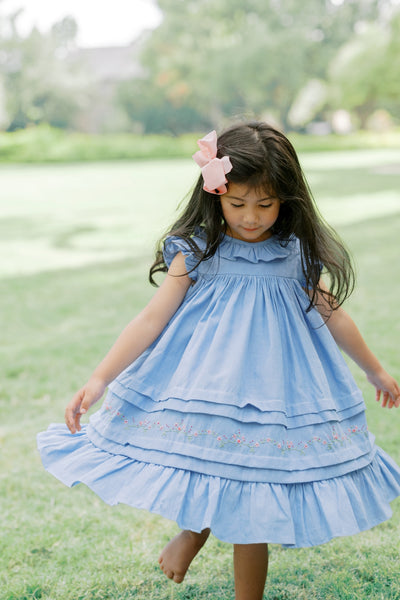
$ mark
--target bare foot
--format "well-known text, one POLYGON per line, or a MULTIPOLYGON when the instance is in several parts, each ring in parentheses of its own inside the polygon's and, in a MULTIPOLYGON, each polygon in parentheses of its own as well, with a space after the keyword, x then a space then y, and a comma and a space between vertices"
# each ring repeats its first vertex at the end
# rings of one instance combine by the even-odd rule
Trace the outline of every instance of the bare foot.
POLYGON ((192 561, 206 541, 210 533, 210 529, 205 529, 200 533, 184 530, 182 531, 167 544, 162 551, 158 560, 161 568, 167 577, 178 583, 182 582, 189 567, 192 561))

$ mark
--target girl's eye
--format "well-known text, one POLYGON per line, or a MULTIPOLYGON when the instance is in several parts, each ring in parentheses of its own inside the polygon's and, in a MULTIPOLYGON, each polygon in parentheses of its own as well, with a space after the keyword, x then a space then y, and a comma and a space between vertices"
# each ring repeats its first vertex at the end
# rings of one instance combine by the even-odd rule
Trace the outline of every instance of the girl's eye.
MULTIPOLYGON (((231 202, 231 206, 236 208, 240 208, 244 206, 244 203, 235 203, 231 202)), ((261 208, 267 208, 271 207, 273 203, 269 203, 267 204, 259 204, 258 207, 261 208)))

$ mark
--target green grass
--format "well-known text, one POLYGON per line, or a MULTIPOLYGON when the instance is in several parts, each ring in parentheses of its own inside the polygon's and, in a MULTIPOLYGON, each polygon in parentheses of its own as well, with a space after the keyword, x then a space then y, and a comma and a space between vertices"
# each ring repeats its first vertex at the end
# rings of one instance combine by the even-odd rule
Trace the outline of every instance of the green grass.
MULTIPOLYGON (((0 600, 102 600, 233 599, 233 584, 230 546, 211 538, 203 552, 197 557, 182 587, 171 584, 159 571, 156 560, 161 547, 178 530, 175 524, 125 506, 109 507, 83 486, 69 490, 45 472, 35 449, 35 433, 63 419, 64 406, 85 379, 128 320, 143 306, 154 291, 146 281, 154 244, 197 172, 189 160, 167 162, 1 167, 2 197, 0 204, 0 241, 3 259, 0 265, 0 305, 2 340, 0 362, 0 600)), ((367 340, 387 368, 400 380, 399 344, 400 334, 399 303, 400 291, 399 240, 400 223, 399 172, 386 167, 400 164, 400 153, 393 150, 305 155, 303 163, 323 212, 330 215, 356 257, 359 287, 347 305, 367 340)), ((311 549, 287 550, 272 545, 270 572, 265 594, 265 600, 400 599, 398 568, 400 553, 400 501, 393 502, 394 518, 373 530, 311 549)), ((400 414, 383 410, 373 401, 374 392, 354 365, 350 366, 364 392, 368 407, 367 418, 379 444, 400 464, 398 436, 400 414)))

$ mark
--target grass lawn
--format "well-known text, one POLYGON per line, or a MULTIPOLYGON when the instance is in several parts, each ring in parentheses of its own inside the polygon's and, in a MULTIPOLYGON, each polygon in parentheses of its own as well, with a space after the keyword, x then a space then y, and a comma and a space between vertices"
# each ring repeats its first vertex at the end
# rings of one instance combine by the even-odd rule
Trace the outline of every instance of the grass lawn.
MULTIPOLYGON (((1 343, 0 378, 0 600, 101 600, 233 599, 233 584, 230 546, 212 538, 192 566, 184 584, 176 587, 161 574, 156 559, 164 543, 178 530, 175 524, 122 505, 110 508, 82 485, 70 490, 45 472, 36 451, 35 435, 51 422, 62 422, 65 403, 82 384, 123 327, 154 292, 146 280, 155 241, 169 223, 177 206, 198 172, 189 159, 142 163, 97 163, 69 165, 1 166, 0 241, 2 259, 0 263, 1 343)), ((400 380, 400 259, 400 150, 368 150, 304 155, 303 164, 322 212, 335 224, 356 257, 359 285, 347 306, 373 350, 392 374, 400 380)), ((400 557, 400 500, 394 501, 394 518, 374 529, 351 538, 338 539, 314 549, 286 550, 272 545, 270 571, 265 600, 400 599, 399 561, 400 557)), ((368 422, 380 445, 400 464, 399 412, 383 410, 374 402, 374 392, 356 366, 350 366, 366 397, 368 422)))

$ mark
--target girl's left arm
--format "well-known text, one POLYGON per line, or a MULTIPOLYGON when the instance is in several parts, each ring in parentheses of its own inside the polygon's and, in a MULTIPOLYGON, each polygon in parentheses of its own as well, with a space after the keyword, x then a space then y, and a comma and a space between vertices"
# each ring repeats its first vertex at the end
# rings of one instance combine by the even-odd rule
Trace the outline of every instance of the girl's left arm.
POLYGON ((101 398, 107 386, 130 364, 141 355, 162 332, 181 304, 192 282, 186 270, 184 255, 179 252, 174 258, 163 282, 147 305, 125 328, 107 354, 93 372, 87 383, 77 392, 67 406, 65 413, 65 420, 72 434, 81 430, 80 421, 81 415, 86 413, 92 405, 101 398))
MULTIPOLYGON (((339 307, 332 311, 326 323, 326 325, 338 345, 366 374, 368 380, 376 389, 376 400, 379 402, 382 396, 382 406, 391 408, 400 406, 400 387, 396 380, 387 373, 377 358, 368 347, 359 330, 350 316, 342 307, 339 307)), ((324 317, 331 310, 322 294, 319 294, 317 300, 316 307, 324 317)), ((322 289, 328 289, 321 281, 320 285, 322 289)))

